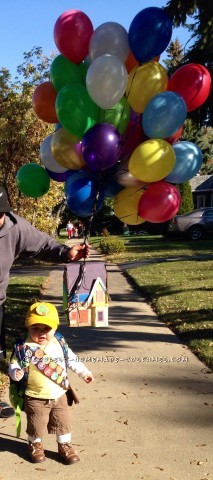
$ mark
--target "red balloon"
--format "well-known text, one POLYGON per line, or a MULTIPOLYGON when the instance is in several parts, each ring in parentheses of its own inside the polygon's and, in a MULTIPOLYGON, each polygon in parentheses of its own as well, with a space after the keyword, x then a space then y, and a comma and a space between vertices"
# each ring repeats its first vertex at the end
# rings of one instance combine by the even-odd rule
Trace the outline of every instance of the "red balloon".
POLYGON ((178 141, 182 134, 183 130, 183 126, 181 127, 179 127, 181 128, 177 130, 174 134, 169 137, 165 138, 165 142, 166 141, 171 145, 173 145, 178 141))
POLYGON ((129 123, 124 133, 121 138, 121 149, 120 158, 122 158, 130 156, 136 148, 139 145, 143 142, 148 139, 143 130, 141 122, 141 117, 140 115, 140 120, 136 119, 137 114, 134 114, 135 115, 135 119, 133 118, 133 111, 132 114, 132 119, 129 123))
POLYGON ((203 104, 209 95, 211 90, 211 77, 210 73, 204 66, 199 64, 191 63, 192 64, 187 64, 180 68, 174 73, 169 82, 167 90, 170 90, 180 94, 183 98, 187 106, 187 111, 189 112, 194 110, 203 104))
POLYGON ((89 43, 91 36, 93 33, 93 26, 91 21, 87 15, 82 12, 78 10, 68 10, 60 15, 55 24, 54 29, 54 40, 58 49, 61 53, 64 56, 74 63, 78 64, 85 59, 89 52, 89 43))
POLYGON ((50 81, 46 81, 36 87, 32 99, 32 105, 37 117, 46 122, 51 123, 58 123, 58 119, 56 113, 55 107, 55 103, 57 95, 57 92, 50 81))
POLYGON ((167 221, 176 215, 180 207, 181 201, 181 196, 179 192, 176 187, 170 184, 163 180, 150 184, 142 195, 138 205, 138 212, 141 217, 145 220, 154 223, 161 223, 167 221))
POLYGON ((139 66, 139 62, 137 61, 135 57, 131 51, 130 50, 127 58, 125 62, 125 65, 128 73, 130 73, 130 72, 135 66, 139 66))

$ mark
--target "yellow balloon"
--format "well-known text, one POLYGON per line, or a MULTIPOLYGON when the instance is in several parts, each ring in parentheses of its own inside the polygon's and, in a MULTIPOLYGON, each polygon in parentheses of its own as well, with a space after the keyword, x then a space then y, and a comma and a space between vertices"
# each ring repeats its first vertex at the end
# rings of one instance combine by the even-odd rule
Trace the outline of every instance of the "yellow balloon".
POLYGON ((143 218, 139 216, 138 211, 138 207, 139 201, 144 191, 141 187, 132 187, 130 188, 126 188, 119 192, 114 198, 114 213, 123 223, 127 223, 129 225, 138 225, 146 221, 143 218))
POLYGON ((166 70, 162 66, 162 65, 155 61, 151 61, 146 63, 139 67, 138 66, 134 67, 131 71, 129 75, 128 80, 126 91, 126 96, 128 102, 136 113, 143 113, 148 102, 156 95, 164 91, 166 91, 168 83, 168 78, 166 70))
POLYGON ((68 169, 73 170, 78 170, 85 166, 85 163, 82 155, 81 146, 79 142, 79 139, 65 129, 60 127, 52 136, 51 145, 51 151, 55 159, 59 164, 68 169))
POLYGON ((140 180, 144 182, 150 183, 155 182, 161 180, 167 176, 173 169, 175 164, 175 153, 172 147, 169 143, 164 140, 160 139, 151 139, 146 141, 141 144, 136 148, 131 156, 129 163, 129 170, 132 175, 140 180))

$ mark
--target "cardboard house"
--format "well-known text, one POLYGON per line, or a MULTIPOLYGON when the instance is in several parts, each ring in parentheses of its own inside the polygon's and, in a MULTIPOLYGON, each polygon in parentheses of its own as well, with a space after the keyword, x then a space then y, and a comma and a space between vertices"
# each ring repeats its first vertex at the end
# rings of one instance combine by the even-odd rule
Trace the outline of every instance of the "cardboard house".
POLYGON ((106 267, 105 262, 99 261, 88 261, 84 263, 83 275, 82 273, 79 277, 79 270, 81 272, 82 262, 73 262, 67 265, 64 269, 63 287, 64 309, 66 311, 67 323, 69 327, 84 327, 82 326, 104 327, 108 325, 108 304, 107 281, 106 267))

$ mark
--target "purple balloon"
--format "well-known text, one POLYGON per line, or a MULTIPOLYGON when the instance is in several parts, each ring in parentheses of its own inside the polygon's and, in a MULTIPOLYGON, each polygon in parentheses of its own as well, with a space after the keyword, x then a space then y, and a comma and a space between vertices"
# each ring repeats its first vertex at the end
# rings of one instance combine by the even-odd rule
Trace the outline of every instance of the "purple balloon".
POLYGON ((139 113, 140 114, 136 113, 132 108, 131 110, 130 117, 130 121, 135 125, 139 125, 141 123, 142 115, 139 113))
POLYGON ((111 167, 116 163, 120 156, 121 142, 121 136, 117 129, 113 125, 105 123, 100 123, 102 124, 97 124, 89 129, 85 134, 82 140, 82 152, 85 163, 90 167, 93 172, 105 171, 111 167))
POLYGON ((65 182, 72 172, 71 170, 67 170, 67 171, 59 173, 50 171, 49 169, 45 168, 48 174, 51 179, 56 181, 59 182, 65 182))

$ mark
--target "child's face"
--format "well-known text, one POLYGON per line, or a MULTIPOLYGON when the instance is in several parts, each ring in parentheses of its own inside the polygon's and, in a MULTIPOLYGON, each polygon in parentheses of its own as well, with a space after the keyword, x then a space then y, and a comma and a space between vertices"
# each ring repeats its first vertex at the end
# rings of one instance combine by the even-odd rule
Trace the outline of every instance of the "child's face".
POLYGON ((32 340, 40 345, 45 345, 54 337, 55 331, 55 330, 48 326, 43 324, 35 324, 27 328, 30 336, 32 340))

